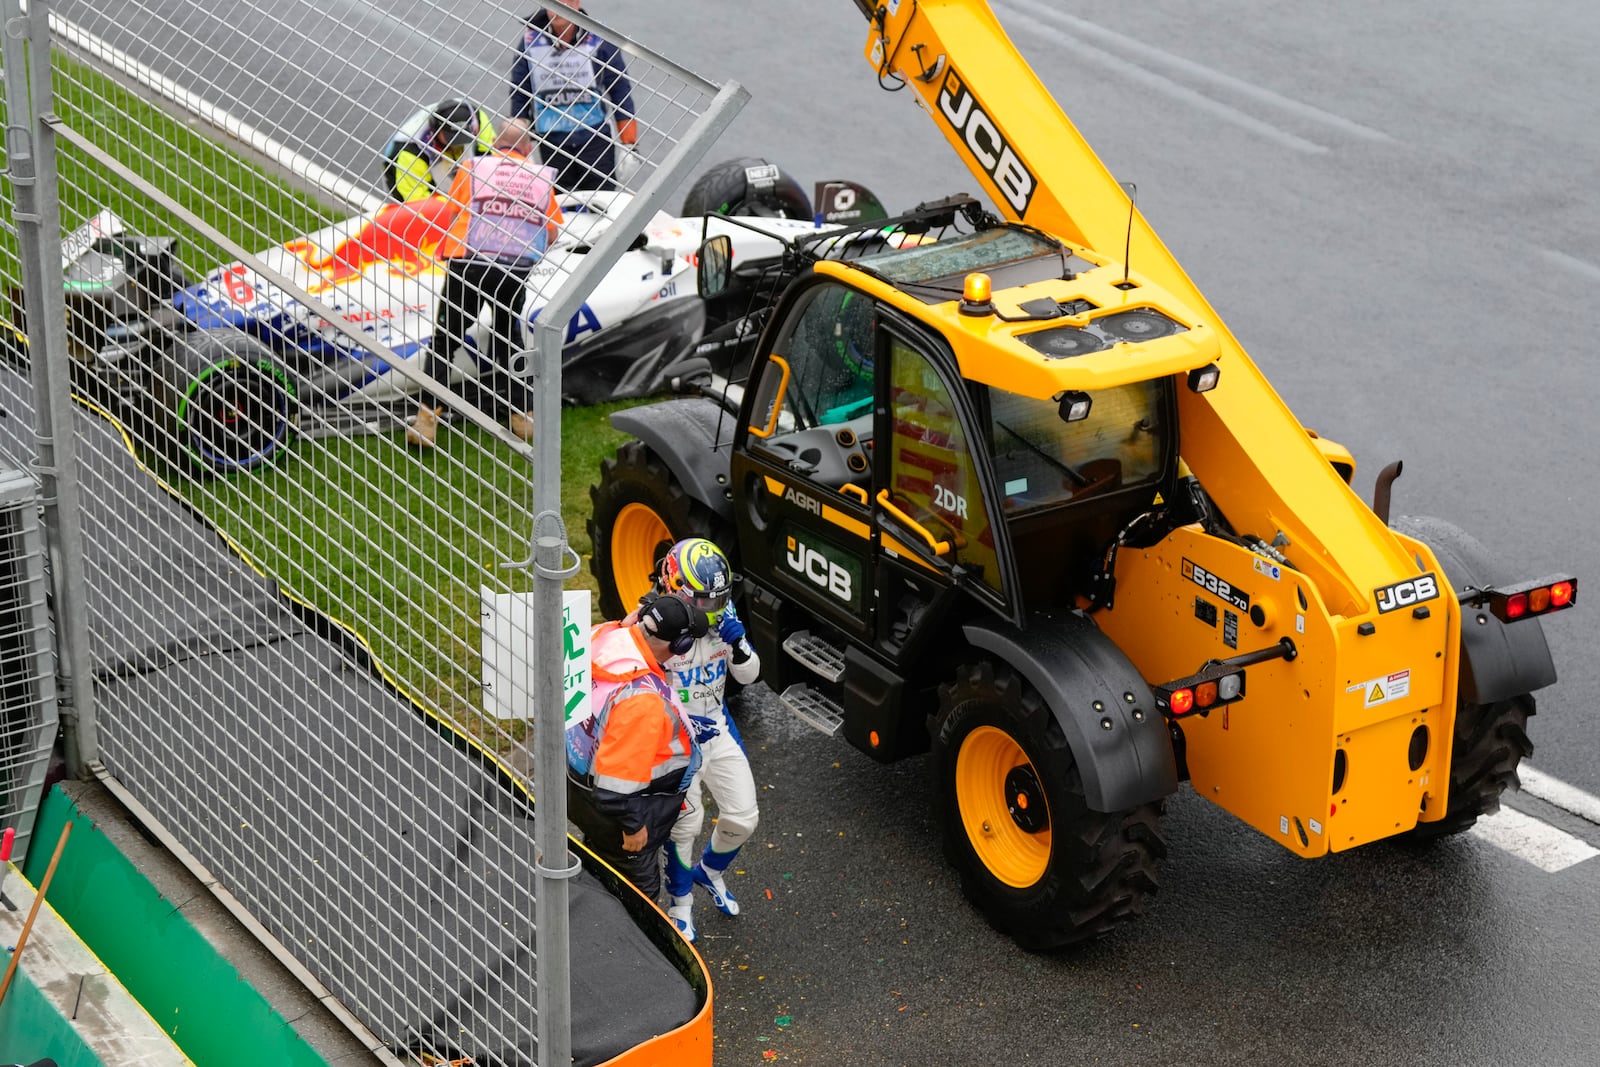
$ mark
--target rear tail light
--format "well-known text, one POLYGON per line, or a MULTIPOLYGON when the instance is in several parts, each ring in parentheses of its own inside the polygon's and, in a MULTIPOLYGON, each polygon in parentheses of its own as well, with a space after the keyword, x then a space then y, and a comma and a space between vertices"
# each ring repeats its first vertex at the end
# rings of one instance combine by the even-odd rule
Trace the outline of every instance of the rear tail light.
POLYGON ((1576 601, 1577 579, 1566 576, 1552 576, 1498 589, 1487 590, 1488 606, 1491 613, 1504 623, 1542 615, 1572 607, 1576 601))
POLYGON ((1176 718, 1195 713, 1203 713, 1215 708, 1241 699, 1245 694, 1245 671, 1237 665, 1215 664, 1194 675, 1167 684, 1152 687, 1157 707, 1163 714, 1176 718))

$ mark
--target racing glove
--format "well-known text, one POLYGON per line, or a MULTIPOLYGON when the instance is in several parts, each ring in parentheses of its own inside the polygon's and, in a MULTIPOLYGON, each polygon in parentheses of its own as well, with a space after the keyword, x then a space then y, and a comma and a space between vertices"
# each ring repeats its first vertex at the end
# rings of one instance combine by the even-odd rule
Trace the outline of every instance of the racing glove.
POLYGON ((746 636, 746 630, 736 613, 733 603, 729 602, 723 607, 719 628, 719 637, 727 644, 731 646, 735 645, 746 636))
POLYGON ((617 122, 617 133, 619 142, 626 146, 632 146, 637 143, 638 135, 637 123, 635 119, 631 118, 621 119, 617 122))
POLYGON ((755 653, 746 636, 746 631, 731 602, 724 607, 719 628, 719 637, 731 648, 731 658, 734 664, 744 664, 755 653))
POLYGON ((714 719, 704 716, 690 715, 689 718, 695 729, 695 742, 699 745, 704 745, 720 734, 719 730, 714 719))

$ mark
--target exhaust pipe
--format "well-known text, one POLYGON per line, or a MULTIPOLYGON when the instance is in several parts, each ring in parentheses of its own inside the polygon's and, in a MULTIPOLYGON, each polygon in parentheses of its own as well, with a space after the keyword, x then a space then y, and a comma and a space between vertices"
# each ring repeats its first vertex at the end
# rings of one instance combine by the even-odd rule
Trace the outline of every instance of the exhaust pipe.
POLYGON ((1377 476, 1374 489, 1373 511, 1385 525, 1389 525, 1392 483, 1401 475, 1404 461, 1396 460, 1383 468, 1377 476))

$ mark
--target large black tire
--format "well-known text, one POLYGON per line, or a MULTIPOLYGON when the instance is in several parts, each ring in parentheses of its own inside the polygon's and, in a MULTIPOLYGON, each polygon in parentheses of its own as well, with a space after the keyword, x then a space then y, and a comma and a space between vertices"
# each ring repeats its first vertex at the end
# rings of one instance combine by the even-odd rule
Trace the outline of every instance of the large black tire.
POLYGON ((268 348, 255 339, 233 331, 205 331, 186 338, 162 359, 172 451, 200 475, 225 475, 257 468, 281 458, 292 442, 298 416, 296 394, 288 372, 268 348))
POLYGON ((1508 787, 1521 787, 1517 772, 1521 760, 1532 755, 1534 747, 1526 731, 1528 719, 1536 713, 1533 696, 1526 694, 1484 705, 1461 702, 1458 707, 1452 751, 1447 814, 1435 822, 1420 822, 1405 836, 1412 842, 1426 843, 1457 834, 1471 828, 1480 816, 1494 814, 1500 809, 1500 798, 1508 787))
POLYGON ((722 547, 738 570, 723 524, 713 512, 688 494, 666 465, 639 440, 623 443, 614 459, 602 460, 600 483, 590 488, 592 510, 587 525, 593 547, 590 566, 599 586, 599 610, 606 619, 620 619, 634 608, 649 589, 656 565, 674 542, 689 537, 707 537, 722 547))
POLYGON ((931 759, 935 814, 942 831, 946 857, 958 871, 964 893, 993 926, 1030 951, 1051 951, 1096 938, 1143 914, 1158 888, 1157 865, 1167 852, 1158 824, 1164 806, 1161 800, 1112 814, 1088 809, 1077 763, 1066 739, 1040 695, 1009 668, 982 662, 961 667, 954 682, 941 686, 931 759))
POLYGON ((688 218, 710 214, 735 215, 754 215, 808 220, 813 217, 809 197, 793 177, 778 168, 775 181, 754 183, 749 178, 749 169, 773 166, 765 160, 754 157, 741 157, 717 163, 699 176, 686 194, 681 215, 688 218))

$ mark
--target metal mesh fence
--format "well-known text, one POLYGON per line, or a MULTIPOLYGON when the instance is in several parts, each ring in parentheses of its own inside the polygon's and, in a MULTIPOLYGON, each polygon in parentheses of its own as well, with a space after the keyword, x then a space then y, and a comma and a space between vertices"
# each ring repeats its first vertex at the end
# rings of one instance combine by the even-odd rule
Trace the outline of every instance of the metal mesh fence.
MULTIPOLYGON (((180 0, 50 4, 67 358, 30 347, 16 226, 0 231, 5 364, 0 383, 0 458, 24 467, 40 445, 30 433, 40 358, 50 359, 82 404, 70 426, 77 448, 87 601, 100 745, 90 756, 165 824, 388 1048, 528 1063, 535 1054, 533 854, 527 808, 505 784, 526 784, 532 694, 484 690, 485 603, 532 589, 526 560, 541 470, 530 443, 555 389, 583 404, 563 417, 571 515, 611 438, 606 412, 658 388, 699 329, 690 261, 700 231, 648 211, 717 130, 718 89, 569 8, 418 0, 201 4, 180 0), (540 311, 573 306, 560 370, 537 366, 529 347, 540 311), (617 259, 581 304, 571 292, 605 255, 617 259)), ((595 1063, 628 1047, 627 1034, 579 1035, 574 1023, 574 1058, 595 1063)), ((497 662, 526 655, 526 623, 499 623, 497 662)), ((8 98, 8 123, 22 128, 22 102, 8 98)))
POLYGON ((25 851, 56 730, 54 657, 46 596, 44 545, 40 530, 36 489, 32 480, 17 470, 0 471, 0 827, 13 832, 14 855, 20 860, 25 851))

